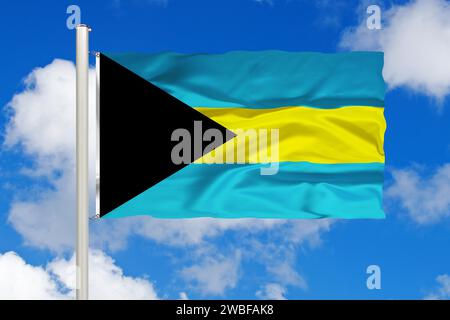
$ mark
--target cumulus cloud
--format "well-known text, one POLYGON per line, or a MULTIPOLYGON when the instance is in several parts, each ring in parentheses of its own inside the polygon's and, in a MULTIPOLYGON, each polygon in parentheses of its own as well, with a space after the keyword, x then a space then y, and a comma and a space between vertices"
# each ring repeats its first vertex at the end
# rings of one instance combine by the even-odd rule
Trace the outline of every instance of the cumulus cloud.
MULTIPOLYGON (((101 251, 97 250, 91 250, 89 258, 90 272, 89 286, 91 299, 116 299, 120 300, 127 299, 157 299, 157 295, 152 283, 148 279, 140 277, 131 277, 124 275, 122 269, 116 265, 113 259, 101 251)), ((55 275, 64 286, 70 290, 72 297, 75 287, 75 258, 73 255, 70 260, 62 259, 57 259, 51 262, 48 267, 49 272, 55 275)))
MULTIPOLYGON (((75 239, 75 213, 73 208, 69 209, 69 207, 75 204, 74 193, 75 195, 75 181, 73 176, 66 171, 61 178, 52 181, 53 188, 44 191, 42 190, 38 192, 37 199, 31 199, 17 200, 12 202, 8 220, 12 225, 23 237, 26 245, 44 249, 48 248, 54 251, 60 252, 73 249, 75 239)), ((73 173, 72 169, 69 173, 73 173)))
POLYGON ((387 10, 382 12, 382 30, 369 30, 366 26, 366 15, 362 20, 359 26, 345 30, 340 43, 341 48, 353 50, 377 50, 385 52, 385 64, 383 72, 385 80, 391 88, 403 86, 415 91, 441 100, 450 93, 450 18, 450 2, 443 0, 418 0, 399 5, 394 5, 387 10))
POLYGON ((387 199, 397 202, 402 206, 413 220, 420 224, 424 224, 435 223, 446 217, 450 216, 450 164, 446 164, 436 169, 434 174, 429 176, 421 175, 421 169, 416 167, 392 170, 393 183, 387 189, 385 193, 387 199))
POLYGON ((429 294, 424 298, 427 300, 445 300, 450 299, 450 276, 446 274, 442 274, 444 275, 439 275, 436 279, 436 280, 438 284, 438 288, 433 292, 429 294))
MULTIPOLYGON (((38 178, 44 178, 51 187, 39 189, 31 196, 27 193, 23 195, 16 195, 16 200, 12 202, 9 215, 9 221, 13 226, 24 238, 26 244, 58 251, 71 249, 74 245, 75 197, 75 164, 74 160, 75 148, 75 67, 72 62, 56 59, 50 64, 42 68, 36 68, 26 77, 24 90, 14 96, 7 106, 11 116, 5 132, 5 142, 2 148, 9 149, 17 147, 34 160, 32 167, 24 168, 23 173, 38 178)), ((95 74, 91 69, 90 78, 90 105, 95 106, 95 74)), ((95 117, 95 108, 90 108, 90 141, 95 141, 95 117)), ((95 187, 94 167, 95 162, 91 162, 90 170, 91 174, 91 195, 95 187)), ((91 158, 94 159, 95 145, 91 142, 90 147, 91 158)))
MULTIPOLYGON (((63 258, 57 258, 50 262, 46 267, 29 265, 24 259, 14 252, 7 252, 0 255, 0 299, 73 299, 75 295, 75 261, 73 256, 69 261, 63 258)), ((152 283, 144 278, 135 278, 124 275, 122 270, 115 264, 113 259, 97 249, 90 252, 90 280, 89 284, 90 294, 90 299, 158 299, 157 295, 152 283)))
POLYGON ((35 155, 40 158, 39 165, 45 165, 49 159, 57 159, 56 163, 52 162, 50 168, 59 167, 64 160, 71 160, 75 142, 75 124, 73 120, 75 116, 75 68, 72 62, 56 59, 50 64, 43 68, 36 68, 24 80, 25 88, 21 93, 15 95, 8 106, 14 114, 7 127, 5 143, 9 146, 19 144, 24 148, 26 153, 35 155))
POLYGON ((195 290, 199 291, 202 295, 223 295, 227 289, 231 289, 235 287, 237 283, 239 274, 239 268, 241 260, 241 255, 239 251, 236 251, 233 256, 228 257, 222 256, 214 257, 208 256, 199 264, 184 268, 181 272, 182 277, 189 282, 193 284, 195 290))
POLYGON ((59 291, 58 284, 56 280, 42 267, 29 265, 19 256, 13 252, 7 252, 0 255, 0 299, 60 299, 67 298, 67 295, 59 291))
POLYGON ((256 291, 256 296, 261 299, 272 300, 286 300, 285 293, 286 295, 286 288, 276 283, 268 283, 260 290, 256 291))

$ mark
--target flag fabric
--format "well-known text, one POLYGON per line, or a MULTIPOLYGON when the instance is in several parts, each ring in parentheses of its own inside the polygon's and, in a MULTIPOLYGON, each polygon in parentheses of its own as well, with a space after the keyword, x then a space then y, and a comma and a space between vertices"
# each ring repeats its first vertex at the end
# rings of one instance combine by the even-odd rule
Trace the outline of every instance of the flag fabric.
POLYGON ((139 215, 148 215, 158 218, 186 218, 203 217, 236 218, 383 218, 382 194, 385 157, 383 147, 385 130, 384 105, 385 84, 382 76, 383 54, 378 52, 355 52, 331 54, 272 51, 252 52, 239 51, 222 54, 180 54, 174 53, 140 54, 125 53, 100 55, 100 215, 109 218, 139 215))

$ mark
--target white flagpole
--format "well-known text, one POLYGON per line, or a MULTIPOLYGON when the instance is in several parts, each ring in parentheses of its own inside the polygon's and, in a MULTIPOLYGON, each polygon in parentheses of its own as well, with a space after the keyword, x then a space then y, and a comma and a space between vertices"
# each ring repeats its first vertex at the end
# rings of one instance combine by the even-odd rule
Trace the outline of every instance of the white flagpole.
POLYGON ((89 34, 90 28, 84 24, 76 25, 76 196, 77 228, 76 255, 76 300, 88 300, 88 254, 89 244, 88 187, 88 95, 89 51, 89 34))

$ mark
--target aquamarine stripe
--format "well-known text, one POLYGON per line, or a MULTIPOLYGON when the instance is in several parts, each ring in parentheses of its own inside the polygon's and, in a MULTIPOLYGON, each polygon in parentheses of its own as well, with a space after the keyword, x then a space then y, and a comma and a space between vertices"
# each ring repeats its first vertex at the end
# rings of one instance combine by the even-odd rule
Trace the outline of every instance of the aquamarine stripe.
POLYGON ((269 108, 289 106, 308 106, 322 108, 333 108, 342 106, 355 105, 382 107, 384 103, 385 85, 382 75, 383 61, 383 52, 353 52, 329 54, 324 53, 268 51, 254 52, 236 51, 223 54, 191 54, 165 53, 149 54, 127 53, 107 53, 106 55, 179 99, 192 107, 226 107, 269 108))
POLYGON ((383 176, 384 164, 380 163, 360 164, 317 164, 302 162, 280 162, 278 174, 272 175, 260 176, 260 168, 268 166, 264 164, 193 164, 188 166, 109 213, 103 218, 114 218, 138 215, 150 215, 156 218, 186 218, 205 217, 230 218, 384 218, 382 203, 383 176))

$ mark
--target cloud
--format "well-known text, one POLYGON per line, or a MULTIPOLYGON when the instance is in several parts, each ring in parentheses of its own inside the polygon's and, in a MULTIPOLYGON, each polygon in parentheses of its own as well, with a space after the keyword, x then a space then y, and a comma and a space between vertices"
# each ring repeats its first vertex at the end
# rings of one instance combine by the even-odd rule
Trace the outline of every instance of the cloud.
MULTIPOLYGON (((52 63, 42 68, 36 68, 26 77, 24 90, 14 96, 7 106, 11 115, 6 129, 4 149, 18 148, 26 155, 33 159, 33 167, 24 168, 23 173, 36 178, 37 182, 44 180, 49 186, 39 188, 30 196, 28 191, 22 195, 18 194, 10 206, 9 221, 13 226, 24 238, 26 244, 42 248, 48 248, 55 251, 68 250, 72 249, 74 244, 75 198, 75 120, 75 67, 72 62, 63 60, 55 59, 52 63)), ((90 106, 95 106, 95 85, 94 70, 90 72, 90 106)), ((95 109, 90 108, 90 141, 95 141, 94 119, 95 109)), ((93 173, 95 163, 91 161, 91 181, 90 192, 94 195, 95 178, 93 173)), ((90 147, 91 160, 95 152, 95 145, 91 142, 90 147)), ((94 201, 90 209, 94 211, 94 201)))
POLYGON ((7 127, 5 143, 9 146, 20 144, 26 153, 38 156, 43 166, 48 159, 57 159, 56 163, 52 163, 52 167, 59 165, 65 160, 69 160, 75 144, 75 124, 73 120, 75 113, 74 103, 75 99, 75 68, 72 62, 56 59, 50 64, 43 68, 36 68, 24 79, 25 88, 21 93, 14 96, 8 106, 14 114, 7 127))
POLYGON ((236 285, 238 280, 240 261, 241 263, 241 255, 239 251, 236 251, 231 257, 227 257, 220 255, 214 258, 210 256, 205 257, 203 261, 199 264, 184 268, 181 272, 181 276, 186 280, 194 285, 194 289, 205 295, 223 295, 227 289, 233 289, 236 285))
POLYGON ((60 299, 67 298, 67 295, 59 291, 57 282, 52 277, 44 268, 32 266, 28 264, 19 256, 13 252, 7 252, 0 255, 0 299, 60 299))
POLYGON ((381 13, 382 19, 382 30, 369 30, 366 26, 367 15, 363 17, 359 26, 351 28, 345 30, 340 43, 341 48, 353 50, 377 50, 385 52, 385 63, 383 74, 386 81, 391 88, 403 86, 412 90, 435 98, 442 101, 450 92, 450 18, 450 2, 443 0, 419 0, 400 5, 394 5, 381 13))
POLYGON ((320 246, 321 242, 321 234, 330 230, 331 226, 335 221, 330 219, 323 219, 319 220, 299 220, 289 224, 288 228, 286 232, 285 236, 288 241, 298 245, 302 244, 306 242, 312 247, 320 246))
MULTIPOLYGON (((38 192, 37 199, 30 199, 14 201, 11 206, 8 220, 12 225, 23 237, 26 245, 44 249, 49 249, 58 252, 67 251, 73 249, 75 236, 75 216, 74 209, 68 209, 69 205, 75 203, 74 195, 75 193, 75 181, 73 177, 65 171, 64 175, 60 178, 52 182, 52 189, 38 192)), ((71 174, 74 170, 69 170, 71 174)))
POLYGON ((192 260, 198 262, 191 266, 183 269, 180 273, 181 277, 191 285, 193 289, 203 295, 224 295, 226 291, 234 288, 240 278, 242 261, 261 265, 267 272, 266 278, 272 278, 285 287, 295 287, 306 290, 308 285, 305 279, 296 269, 297 251, 300 246, 305 249, 307 247, 314 248, 320 244, 320 235, 328 231, 334 220, 294 220, 288 222, 279 220, 280 224, 272 227, 266 234, 270 234, 269 238, 253 237, 252 233, 246 230, 247 226, 235 233, 236 239, 234 239, 232 234, 228 232, 227 245, 219 249, 213 244, 203 243, 190 253, 192 260), (223 252, 229 252, 228 256, 223 252))
POLYGON ((286 287, 296 287, 304 290, 308 290, 308 283, 299 271, 296 263, 299 249, 315 248, 321 244, 321 235, 329 230, 335 221, 327 218, 322 220, 298 220, 292 221, 277 229, 272 233, 272 237, 267 240, 255 239, 250 239, 248 245, 241 250, 245 249, 244 254, 247 258, 264 266, 268 274, 272 276, 275 281, 286 287))
POLYGON ((287 260, 279 262, 273 265, 268 268, 270 272, 274 274, 279 281, 286 285, 298 287, 303 289, 307 289, 307 284, 304 278, 294 269, 292 261, 287 260))
MULTIPOLYGON (((7 252, 0 255, 0 299, 73 299, 75 295, 75 261, 73 256, 69 261, 63 258, 56 258, 45 267, 28 265, 16 252, 7 252)), ((125 276, 120 268, 115 264, 113 259, 100 251, 95 250, 90 253, 90 299, 158 299, 157 295, 151 282, 144 278, 125 276)))
POLYGON ((173 219, 169 220, 138 216, 134 217, 121 218, 119 223, 117 220, 102 221, 94 226, 98 230, 93 241, 98 247, 106 247, 113 250, 123 249, 126 245, 127 238, 130 234, 134 234, 159 243, 176 247, 187 246, 196 246, 204 244, 207 240, 223 235, 224 232, 231 230, 254 234, 286 224, 285 220, 255 219, 223 219, 205 218, 187 219, 181 220, 173 219), (114 233, 114 237, 110 236, 114 233))
POLYGON ((286 295, 286 288, 278 284, 274 283, 269 283, 264 286, 263 289, 256 292, 256 296, 261 299, 272 300, 286 300, 285 293, 286 295))
POLYGON ((392 175, 394 182, 386 190, 385 194, 388 199, 399 203, 414 221, 420 224, 425 224, 436 223, 442 219, 450 216, 450 162, 440 167, 430 176, 421 176, 421 168, 410 168, 393 170, 392 175))
MULTIPOLYGON (((133 277, 125 276, 121 268, 116 265, 114 260, 101 251, 97 250, 91 250, 89 259, 90 267, 90 274, 89 285, 91 294, 89 299, 116 299, 120 300, 127 299, 158 299, 157 295, 152 283, 148 279, 140 277, 133 277)), ((49 263, 48 270, 58 278, 71 292, 72 297, 75 287, 75 258, 74 256, 69 260, 61 259, 57 259, 49 263)))
POLYGON ((444 275, 440 275, 435 279, 438 283, 439 287, 433 292, 429 294, 424 298, 427 300, 445 300, 450 299, 450 276, 446 274, 442 274, 444 275))

